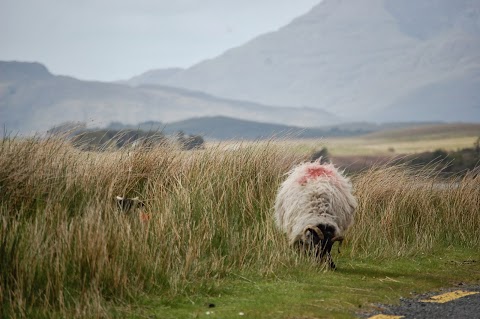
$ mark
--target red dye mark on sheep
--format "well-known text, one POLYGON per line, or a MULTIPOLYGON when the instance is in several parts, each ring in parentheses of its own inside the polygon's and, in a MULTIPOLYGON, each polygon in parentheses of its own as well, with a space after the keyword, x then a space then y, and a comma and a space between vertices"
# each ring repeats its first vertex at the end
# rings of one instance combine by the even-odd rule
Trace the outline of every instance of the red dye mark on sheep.
POLYGON ((334 176, 334 172, 329 167, 321 166, 315 166, 313 167, 308 167, 304 176, 301 177, 298 182, 302 185, 305 185, 309 179, 310 180, 315 179, 319 177, 327 177, 329 178, 334 176))

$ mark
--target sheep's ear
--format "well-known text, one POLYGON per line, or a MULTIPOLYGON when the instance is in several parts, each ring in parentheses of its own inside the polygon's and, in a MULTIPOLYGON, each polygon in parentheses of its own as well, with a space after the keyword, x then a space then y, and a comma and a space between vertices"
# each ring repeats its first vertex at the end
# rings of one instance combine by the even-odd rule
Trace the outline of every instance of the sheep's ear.
POLYGON ((343 242, 344 238, 343 236, 336 236, 332 238, 332 242, 337 242, 335 241, 343 242))

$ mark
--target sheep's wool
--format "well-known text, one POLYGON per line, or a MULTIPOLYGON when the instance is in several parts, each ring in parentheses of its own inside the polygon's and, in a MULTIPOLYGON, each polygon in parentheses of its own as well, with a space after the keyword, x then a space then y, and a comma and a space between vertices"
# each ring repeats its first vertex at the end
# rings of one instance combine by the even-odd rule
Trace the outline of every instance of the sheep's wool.
POLYGON ((281 185, 278 191, 275 203, 275 211, 274 215, 277 226, 287 234, 289 239, 292 244, 300 239, 306 226, 323 224, 333 226, 336 230, 335 236, 343 235, 344 231, 350 227, 353 222, 354 214, 357 203, 352 193, 352 186, 348 178, 344 177, 332 164, 321 164, 317 162, 300 164, 290 171, 287 178, 281 185))

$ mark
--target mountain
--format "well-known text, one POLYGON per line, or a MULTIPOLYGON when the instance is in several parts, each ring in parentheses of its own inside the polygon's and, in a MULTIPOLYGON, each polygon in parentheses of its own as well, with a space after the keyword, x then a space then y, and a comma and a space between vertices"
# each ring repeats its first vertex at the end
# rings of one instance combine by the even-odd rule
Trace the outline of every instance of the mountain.
POLYGON ((245 99, 271 105, 307 106, 322 109, 347 119, 389 121, 480 121, 480 39, 480 1, 476 0, 324 0, 310 11, 277 31, 262 35, 241 46, 229 50, 217 57, 200 63, 162 79, 136 78, 137 83, 155 83, 203 91, 219 96, 236 99, 245 99))
POLYGON ((12 62, 0 62, 0 125, 8 131, 34 132, 47 130, 53 126, 69 121, 84 122, 89 126, 104 126, 114 121, 132 124, 148 121, 172 122, 194 117, 223 115, 243 119, 302 126, 318 126, 328 123, 337 123, 339 119, 324 111, 311 108, 300 109, 288 107, 281 108, 243 101, 220 98, 199 92, 162 86, 148 86, 132 87, 120 84, 84 81, 69 77, 52 75, 43 64, 36 63, 12 62))
POLYGON ((33 62, 25 62, 21 63, 11 62, 0 62, 0 83, 9 82, 18 82, 32 80, 42 80, 50 78, 51 74, 45 66, 39 63, 33 62))
POLYGON ((133 86, 138 86, 144 84, 158 84, 166 82, 175 75, 185 69, 179 68, 167 68, 165 69, 161 69, 151 70, 127 80, 119 81, 119 83, 126 84, 133 86))
POLYGON ((182 131, 191 134, 200 135, 212 139, 222 140, 243 139, 251 140, 256 139, 264 139, 274 137, 280 137, 293 136, 301 138, 310 137, 324 137, 328 131, 326 130, 310 128, 309 129, 278 124, 264 123, 253 121, 242 120, 220 116, 209 117, 194 118, 166 124, 163 129, 167 133, 172 133, 182 131))
MULTIPOLYGON (((159 130, 169 134, 181 131, 189 134, 200 135, 210 139, 223 140, 231 140, 236 139, 249 140, 274 138, 312 138, 339 137, 363 135, 369 133, 403 128, 406 129, 413 127, 424 126, 428 123, 386 123, 382 124, 368 123, 346 123, 331 125, 327 125, 320 128, 309 128, 287 125, 267 123, 232 118, 221 116, 214 116, 212 117, 205 117, 195 118, 169 123, 153 125, 150 123, 142 123, 136 127, 152 130, 159 130)), ((135 129, 135 127, 130 127, 131 129, 135 129)))

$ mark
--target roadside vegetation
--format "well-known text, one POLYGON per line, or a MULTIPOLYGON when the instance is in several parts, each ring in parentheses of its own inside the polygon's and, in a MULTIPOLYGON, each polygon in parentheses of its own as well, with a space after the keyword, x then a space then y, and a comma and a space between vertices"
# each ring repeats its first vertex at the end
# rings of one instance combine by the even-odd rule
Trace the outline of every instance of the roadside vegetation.
POLYGON ((298 254, 288 246, 286 238, 274 226, 271 215, 276 190, 284 175, 292 166, 308 158, 307 154, 292 151, 286 143, 273 141, 228 148, 212 146, 203 150, 187 151, 167 145, 131 149, 126 147, 98 152, 80 150, 63 137, 20 139, 4 138, 0 144, 0 318, 130 317, 187 318, 219 315, 236 318, 242 314, 255 318, 332 317, 350 317, 360 308, 373 302, 390 301, 419 284, 419 290, 439 287, 442 283, 463 280, 480 280, 478 264, 480 217, 480 177, 473 172, 440 180, 431 170, 413 170, 405 165, 374 167, 352 176, 359 203, 355 225, 348 234, 335 272, 327 271, 306 256, 298 254), (119 212, 114 200, 116 195, 141 198, 146 204, 143 210, 151 216, 147 221, 119 212))

